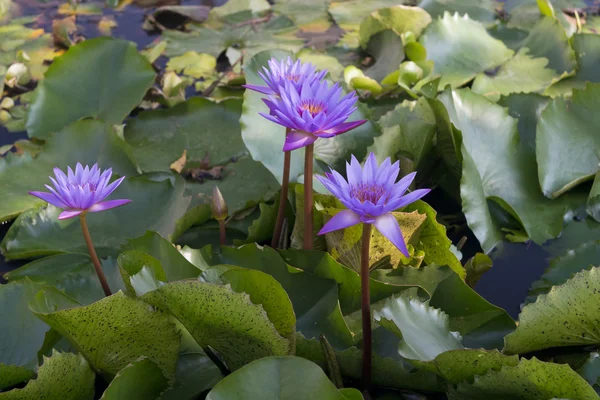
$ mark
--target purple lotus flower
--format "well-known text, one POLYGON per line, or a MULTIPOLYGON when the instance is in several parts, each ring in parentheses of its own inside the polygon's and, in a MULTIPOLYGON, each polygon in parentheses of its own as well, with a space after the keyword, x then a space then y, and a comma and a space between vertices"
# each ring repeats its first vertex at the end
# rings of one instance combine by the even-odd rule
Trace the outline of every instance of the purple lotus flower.
POLYGON ((391 212, 407 205, 425 196, 431 189, 419 189, 404 195, 416 175, 415 171, 396 182, 399 171, 399 161, 392 165, 389 156, 379 167, 373 152, 368 157, 363 169, 353 155, 350 165, 347 162, 347 182, 337 171, 331 170, 331 173, 325 173, 326 177, 316 176, 333 195, 337 197, 348 209, 340 212, 331 218, 320 231, 319 235, 352 226, 362 222, 373 225, 407 257, 410 257, 398 223, 391 212))
POLYGON ((361 120, 349 122, 345 122, 350 115, 356 110, 355 106, 357 98, 354 92, 341 97, 342 89, 337 83, 330 87, 326 81, 310 83, 304 82, 299 92, 291 83, 286 82, 280 93, 280 97, 272 96, 263 100, 270 109, 270 114, 259 113, 264 117, 289 129, 283 150, 289 151, 312 144, 319 138, 329 138, 343 133, 364 124, 367 120, 361 120))
POLYGON ((263 67, 264 73, 259 71, 258 73, 268 86, 250 85, 244 85, 244 87, 267 95, 279 95, 282 87, 284 87, 285 82, 290 82, 299 92, 303 83, 306 82, 310 84, 321 81, 327 73, 327 70, 320 71, 316 71, 315 66, 310 63, 304 64, 299 60, 294 63, 290 56, 286 60, 278 61, 274 58, 268 61, 268 67, 263 67))
POLYGON ((58 168, 54 168, 55 179, 50 177, 54 188, 45 184, 50 193, 33 191, 29 193, 55 206, 65 210, 59 215, 58 220, 71 218, 86 212, 98 212, 127 204, 132 200, 125 199, 102 201, 107 197, 121 184, 125 177, 120 178, 109 184, 112 173, 112 169, 101 171, 97 164, 84 167, 78 162, 74 172, 69 166, 67 175, 58 168))

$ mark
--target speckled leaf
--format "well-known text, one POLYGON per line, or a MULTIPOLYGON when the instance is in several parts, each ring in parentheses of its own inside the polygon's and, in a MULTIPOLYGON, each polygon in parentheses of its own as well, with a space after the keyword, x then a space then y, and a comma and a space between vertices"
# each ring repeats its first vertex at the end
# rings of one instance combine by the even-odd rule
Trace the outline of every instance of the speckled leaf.
POLYGON ((6 389, 28 380, 35 376, 35 372, 30 369, 24 367, 0 363, 0 390, 6 389))
POLYGON ((320 367, 305 359, 298 357, 269 357, 255 361, 230 375, 217 384, 206 397, 207 400, 242 400, 254 398, 268 400, 284 399, 289 400, 304 400, 310 398, 326 400, 343 400, 347 399, 335 386, 320 367))
POLYGON ((448 394, 450 400, 478 400, 484 398, 488 400, 504 400, 509 399, 532 400, 545 400, 553 398, 567 398, 573 400, 590 400, 599 398, 594 389, 589 385, 567 365, 542 362, 535 358, 529 360, 524 358, 515 366, 503 366, 499 371, 491 370, 484 375, 475 377, 474 382, 465 381, 460 383, 455 387, 450 387, 448 394))
POLYGON ((117 259, 117 264, 127 290, 128 294, 132 296, 140 296, 159 287, 163 283, 167 281, 166 276, 160 261, 148 254, 134 250, 122 252, 117 259))
POLYGON ((50 328, 32 314, 29 310, 29 303, 35 298, 38 293, 43 292, 49 308, 58 309, 78 306, 76 302, 53 287, 41 285, 27 278, 0 286, 0 302, 2 306, 2 318, 0 318, 0 330, 4 336, 0 343, 0 362, 6 365, 25 367, 34 371, 38 363, 38 352, 44 343, 46 334, 50 328))
POLYGON ((595 266, 600 265, 600 241, 593 241, 585 243, 578 247, 569 250, 561 256, 554 258, 539 280, 533 283, 526 302, 529 303, 534 301, 538 295, 548 293, 553 286, 563 284, 575 274, 584 270, 588 270, 595 266))
POLYGON ((18 155, 14 153, 9 153, 4 157, 0 158, 0 191, 2 198, 0 205, 0 222, 12 219, 18 216, 21 212, 38 205, 45 204, 41 200, 27 193, 33 190, 45 190, 43 184, 50 184, 48 176, 53 174, 52 169, 56 167, 66 170, 66 166, 73 166, 78 162, 90 165, 97 162, 101 168, 105 169, 111 167, 116 175, 133 175, 137 173, 136 169, 128 154, 128 150, 126 145, 111 128, 101 121, 87 120, 77 122, 60 131, 48 138, 39 155, 34 158, 28 154, 18 155))
MULTIPOLYGON (((65 253, 35 260, 5 274, 3 278, 11 282, 30 278, 34 282, 55 287, 61 290, 81 304, 87 305, 101 299, 105 296, 97 276, 89 255, 80 253, 65 253)), ((114 258, 101 260, 103 270, 112 291, 116 291, 125 288, 114 258)))
POLYGON ((404 294, 388 298, 380 310, 374 312, 374 319, 382 326, 393 331, 402 339, 397 350, 402 357, 422 361, 431 361, 444 351, 462 349, 461 338, 459 332, 450 332, 448 315, 441 311, 430 306, 428 301, 422 302, 415 298, 411 298, 404 294))
POLYGON ((562 285, 553 287, 548 294, 539 295, 536 302, 525 306, 519 316, 519 325, 514 332, 506 336, 504 351, 509 354, 524 353, 554 347, 585 345, 594 345, 600 343, 600 312, 597 306, 598 293, 600 292, 600 268, 596 267, 579 273, 562 285))
POLYGON ((249 244, 238 249, 227 247, 222 247, 219 253, 215 252, 211 254, 211 249, 208 247, 203 250, 207 262, 212 265, 221 264, 228 264, 261 271, 274 277, 286 291, 292 303, 296 317, 297 331, 309 338, 317 338, 322 334, 326 335, 333 347, 340 348, 346 348, 354 343, 353 338, 342 316, 338 299, 338 291, 336 281, 325 279, 309 273, 303 273, 298 270, 290 271, 288 266, 275 250, 267 247, 261 248, 254 244, 249 244), (311 295, 307 296, 309 290, 311 295))
POLYGON ((55 60, 47 72, 44 80, 37 86, 35 98, 30 107, 26 125, 29 136, 44 138, 77 120, 86 117, 100 118, 111 124, 120 123, 141 100, 154 81, 155 73, 148 61, 138 53, 134 44, 123 40, 104 37, 87 40, 70 48, 63 56, 55 60))
POLYGON ((441 74, 440 90, 450 83, 454 87, 461 86, 474 78, 477 74, 501 65, 512 57, 513 51, 507 48, 502 42, 491 37, 480 22, 474 21, 467 16, 452 15, 445 12, 443 18, 438 19, 430 24, 419 40, 427 50, 428 58, 434 62, 434 73, 441 74))
MULTIPOLYGON (((190 202, 190 198, 184 196, 184 186, 183 179, 169 175, 157 176, 153 174, 126 178, 110 197, 118 199, 124 198, 132 200, 130 204, 98 213, 90 213, 87 217, 89 228, 96 250, 100 256, 117 255, 121 246, 125 244, 127 239, 136 237, 149 230, 153 230, 166 237, 173 234, 178 219, 182 217, 190 202)), ((2 252, 7 259, 29 258, 66 252, 87 252, 87 248, 81 233, 80 223, 77 218, 57 221, 61 210, 53 206, 47 208, 33 209, 21 214, 13 224, 2 242, 2 252)))
POLYGON ((142 400, 157 399, 169 386, 168 380, 158 366, 147 358, 143 358, 134 361, 119 371, 103 394, 100 400, 120 400, 124 399, 137 400, 142 400))
POLYGON ((280 335, 261 305, 254 304, 246 293, 235 293, 231 287, 193 281, 180 281, 166 284, 157 290, 147 293, 142 299, 170 313, 184 325, 199 344, 203 346, 210 346, 218 352, 231 370, 235 370, 256 359, 272 355, 285 355, 293 353, 294 349, 290 341, 280 335))
POLYGON ((170 171, 170 166, 186 151, 187 160, 183 173, 186 185, 186 193, 192 196, 192 206, 209 203, 213 189, 217 184, 227 203, 230 215, 264 200, 269 200, 275 196, 278 185, 266 168, 251 159, 240 133, 239 119, 241 110, 241 102, 237 100, 227 100, 220 103, 215 103, 206 99, 196 97, 169 109, 147 111, 131 122, 127 124, 124 135, 126 140, 133 148, 133 154, 142 171, 170 171), (203 168, 205 176, 197 180, 190 176, 185 171, 203 168), (208 164, 202 166, 203 160, 208 164))
POLYGON ((95 370, 100 371, 109 381, 123 368, 143 355, 155 363, 167 377, 172 378, 175 373, 175 366, 178 353, 180 337, 168 314, 155 310, 142 301, 128 297, 120 291, 112 295, 88 306, 53 312, 45 303, 45 298, 38 295, 35 302, 29 307, 37 316, 66 338, 91 364, 95 370))
POLYGON ((6 392, 0 393, 0 400, 27 400, 50 399, 77 400, 92 400, 94 397, 94 389, 95 375, 88 363, 81 355, 53 351, 52 357, 44 357, 43 364, 39 369, 37 378, 30 381, 23 389, 16 389, 6 392))
POLYGON ((552 100, 542 112, 538 125, 536 141, 536 154, 538 165, 539 182, 545 195, 552 198, 559 196, 573 187, 586 180, 592 179, 599 170, 600 156, 600 136, 597 131, 597 127, 600 122, 600 116, 596 113, 589 112, 589 110, 600 106, 600 84, 588 83, 584 90, 574 90, 572 99, 558 98, 552 100))

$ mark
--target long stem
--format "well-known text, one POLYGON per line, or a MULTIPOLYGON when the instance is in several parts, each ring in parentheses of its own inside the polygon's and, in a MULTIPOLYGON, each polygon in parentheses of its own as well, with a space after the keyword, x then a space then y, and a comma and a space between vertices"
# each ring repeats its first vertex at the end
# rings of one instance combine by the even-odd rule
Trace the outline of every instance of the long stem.
POLYGON ((98 277, 105 295, 105 296, 109 296, 112 294, 106 278, 102 269, 100 261, 96 253, 89 231, 86 219, 86 212, 80 214, 80 221, 83 235, 97 275, 98 277))
POLYGON ((289 182, 290 169, 291 159, 291 151, 284 151, 284 160, 282 180, 281 186, 281 190, 279 202, 279 207, 274 231, 271 243, 271 248, 277 248, 280 241, 287 202, 289 182))
POLYGON ((370 289, 369 286, 369 257, 370 241, 372 228, 372 224, 363 224, 363 228, 361 254, 361 295, 363 346, 362 383, 364 390, 369 390, 371 383, 372 342, 371 329, 370 289))
POLYGON ((304 181, 304 244, 303 246, 304 250, 312 250, 313 246, 313 164, 314 144, 311 144, 305 147, 305 158, 304 181))
POLYGON ((230 372, 228 369, 212 350, 207 346, 201 346, 204 352, 209 358, 218 368, 223 376, 226 376, 230 374, 230 372))
POLYGON ((225 220, 219 220, 219 228, 220 236, 219 234, 220 241, 220 245, 223 246, 226 244, 226 229, 225 220))

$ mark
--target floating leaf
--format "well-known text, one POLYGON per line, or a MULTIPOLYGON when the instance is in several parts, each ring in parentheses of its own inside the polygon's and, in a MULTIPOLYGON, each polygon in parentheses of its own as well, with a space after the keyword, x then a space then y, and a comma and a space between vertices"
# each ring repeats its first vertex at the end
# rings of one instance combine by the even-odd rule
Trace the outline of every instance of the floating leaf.
POLYGON ((0 328, 4 335, 4 339, 0 343, 0 363, 9 366, 25 367, 33 371, 38 363, 38 352, 44 343, 46 334, 49 329, 47 325, 34 316, 29 310, 29 303, 34 300, 38 293, 43 292, 49 308, 59 309, 77 306, 76 302, 55 288, 36 283, 26 278, 25 279, 0 286, 0 299, 4 309, 0 323, 0 328))
POLYGON ((368 1, 358 0, 348 0, 350 1, 331 2, 328 11, 339 27, 347 31, 351 31, 358 30, 363 19, 378 9, 396 6, 400 3, 398 0, 372 0, 368 1))
POLYGON ((155 79, 154 71, 146 59, 140 56, 132 43, 110 38, 97 38, 85 41, 73 47, 63 56, 54 62, 37 88, 35 98, 30 107, 26 125, 29 136, 44 138, 81 118, 90 117, 102 119, 111 124, 120 123, 140 101, 155 79))
POLYGON ((284 15, 291 19, 294 23, 304 31, 313 32, 324 32, 332 26, 327 12, 328 2, 320 0, 276 0, 273 7, 274 11, 284 15))
POLYGON ((484 23, 493 21, 496 17, 496 10, 497 4, 492 0, 421 0, 418 5, 429 13, 433 18, 442 17, 445 12, 454 12, 461 15, 468 14, 470 18, 484 23))
MULTIPOLYGON (((230 375, 215 386, 207 396, 206 400, 230 400, 254 398, 259 398, 267 400, 275 400, 283 398, 291 400, 303 400, 309 398, 316 398, 326 400, 344 400, 348 398, 338 390, 325 374, 323 370, 315 364, 305 359, 298 357, 268 357, 253 362, 230 375)), ((362 399, 362 395, 354 388, 357 393, 357 399, 362 399)))
POLYGON ((421 8, 398 5, 393 7, 378 9, 363 19, 360 25, 359 39, 359 43, 364 49, 367 45, 371 37, 379 32, 389 29, 393 30, 398 36, 407 32, 411 32, 418 37, 424 29, 431 23, 431 18, 429 14, 421 8))
POLYGON ((581 376, 592 385, 597 386, 599 382, 600 374, 600 355, 596 352, 591 352, 589 358, 585 363, 578 371, 581 376))
POLYGON ((590 192, 587 204, 587 211, 589 215, 593 217, 596 221, 600 222, 600 171, 596 174, 592 188, 590 192))
POLYGON ((539 295, 536 302, 526 305, 519 316, 520 323, 516 330, 505 338, 505 352, 510 354, 523 353, 554 347, 582 345, 592 345, 600 342, 600 336, 599 325, 600 317, 594 304, 595 295, 600 289, 600 268, 593 268, 579 273, 562 285, 553 287, 548 294, 539 295))
POLYGON ((140 296, 161 286, 167 280, 165 273, 159 260, 143 252, 133 250, 129 250, 118 256, 117 263, 129 295, 134 296, 140 296))
POLYGON ((18 384, 28 380, 34 377, 35 373, 30 369, 23 367, 11 365, 7 365, 3 363, 0 363, 0 389, 3 390, 14 386, 18 384))
POLYGON ((444 351, 462 349, 460 333, 450 331, 448 315, 428 305, 429 301, 423 302, 405 295, 388 298, 380 310, 374 313, 374 319, 381 325, 395 332, 401 339, 398 351, 400 355, 406 358, 423 361, 431 361, 444 351))
POLYGON ((102 169, 113 168, 114 173, 123 176, 136 174, 136 169, 129 157, 126 145, 110 127, 100 121, 85 120, 77 122, 50 137, 44 145, 40 154, 34 158, 28 154, 19 155, 12 153, 0 159, 0 191, 3 196, 3 200, 0 204, 0 221, 6 221, 14 218, 24 211, 37 205, 44 203, 27 192, 33 190, 43 190, 43 185, 49 183, 48 176, 52 174, 53 167, 58 167, 65 171, 67 166, 73 166, 78 162, 90 165, 97 162, 102 169))
POLYGON ((119 400, 124 399, 139 400, 156 399, 169 387, 168 381, 159 367, 153 362, 146 358, 142 358, 131 363, 118 372, 108 387, 104 392, 100 400, 119 400))
POLYGON ((456 387, 450 387, 448 394, 450 400, 488 399, 492 400, 517 399, 529 400, 559 398, 566 398, 574 400, 589 400, 599 398, 593 388, 589 385, 567 365, 548 363, 540 361, 534 357, 530 360, 524 358, 515 366, 504 366, 498 371, 492 370, 481 376, 476 377, 473 383, 467 381, 459 383, 456 387))
POLYGON ((213 74, 215 71, 217 61, 215 57, 209 54, 202 53, 201 54, 191 51, 183 54, 183 55, 171 58, 167 64, 167 70, 172 70, 195 78, 199 78, 213 74))
POLYGON ((589 109, 600 103, 600 84, 588 83, 584 90, 575 90, 571 99, 557 98, 551 101, 542 113, 538 124, 536 154, 538 165, 539 181, 545 196, 554 198, 562 194, 583 181, 593 178, 599 169, 600 157, 600 137, 597 133, 596 128, 600 120, 595 113, 590 113, 589 109))
MULTIPOLYGON (((170 175, 159 177, 139 176, 125 179, 111 197, 132 199, 132 204, 102 212, 89 214, 87 220, 96 250, 100 256, 116 255, 120 246, 125 244, 126 239, 139 236, 147 230, 153 230, 164 236, 168 237, 173 234, 178 219, 182 217, 190 202, 189 197, 183 197, 183 183, 181 178, 172 179, 170 175)), ((20 215, 10 228, 2 243, 2 252, 7 259, 29 258, 68 252, 87 252, 87 247, 81 233, 81 228, 78 218, 58 221, 61 210, 53 206, 37 210, 30 210, 20 215)))
POLYGON ((252 303, 248 294, 235 292, 229 287, 195 281, 182 281, 169 283, 145 295, 144 300, 170 313, 182 323, 198 343, 203 346, 210 346, 218 352, 231 370, 235 370, 256 359, 273 355, 286 355, 293 352, 293 347, 289 340, 281 336, 261 305, 252 303))
POLYGON ((512 57, 513 51, 509 49, 501 42, 491 37, 481 23, 472 20, 466 15, 462 17, 457 14, 444 13, 443 17, 432 22, 420 38, 420 42, 427 50, 428 58, 434 62, 434 73, 441 74, 440 88, 444 88, 448 83, 454 87, 461 86, 474 78, 477 74, 501 65, 512 57))
POLYGON ((528 48, 531 56, 537 58, 544 57, 549 60, 548 67, 553 69, 560 73, 572 71, 575 67, 575 54, 569 43, 568 36, 558 20, 550 17, 545 17, 537 23, 530 32, 529 36, 524 41, 522 46, 528 48))
POLYGON ((38 295, 35 302, 30 307, 33 313, 66 338, 91 364, 95 370, 99 371, 109 380, 130 363, 143 356, 154 362, 169 379, 174 376, 180 337, 168 315, 153 309, 143 302, 126 296, 120 291, 115 294, 88 306, 56 311, 49 308, 46 303, 46 297, 38 295))
POLYGON ((23 389, 16 389, 6 392, 0 393, 0 399, 5 400, 53 399, 58 398, 66 400, 92 400, 94 397, 94 389, 95 375, 88 363, 81 355, 53 351, 52 357, 44 357, 43 365, 39 368, 37 378, 30 381, 23 389))
MULTIPOLYGON (((366 45, 368 53, 372 55, 376 61, 373 65, 366 70, 367 75, 377 81, 382 81, 387 75, 396 70, 405 57, 401 36, 392 29, 386 29, 372 35, 366 45)), ((381 87, 377 84, 378 90, 371 90, 375 95, 382 91, 381 87)), ((357 88, 359 87, 356 84, 352 85, 357 88)))

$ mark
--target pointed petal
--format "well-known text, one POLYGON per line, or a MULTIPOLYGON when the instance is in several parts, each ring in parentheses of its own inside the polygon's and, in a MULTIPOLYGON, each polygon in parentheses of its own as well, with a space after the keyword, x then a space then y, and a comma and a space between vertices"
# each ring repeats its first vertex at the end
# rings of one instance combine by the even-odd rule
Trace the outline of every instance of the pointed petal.
POLYGON ((395 197, 404 195, 404 194, 413 181, 416 175, 416 172, 412 172, 404 177, 399 181, 395 184, 392 190, 393 192, 393 196, 395 197))
POLYGON ((265 86, 253 85, 246 84, 248 85, 243 85, 244 88, 251 90, 268 95, 273 95, 277 94, 274 90, 269 87, 265 86))
POLYGON ((357 127, 367 122, 366 120, 358 120, 360 121, 355 121, 342 123, 330 129, 328 129, 324 131, 322 131, 322 133, 327 134, 331 134, 338 135, 344 133, 357 127))
POLYGON ((96 198, 95 199, 96 202, 104 199, 114 192, 118 186, 122 183, 125 178, 126 177, 121 177, 109 185, 100 193, 98 193, 96 198))
POLYGON ((350 164, 347 164, 347 176, 348 182, 350 186, 355 186, 361 181, 362 177, 362 169, 359 162, 354 155, 352 155, 350 164))
POLYGON ((389 207, 393 206, 393 210, 401 208, 416 201, 420 199, 430 192, 430 189, 419 189, 407 194, 396 201, 390 202, 389 207))
POLYGON ((57 196, 51 193, 35 191, 31 191, 28 193, 43 200, 59 208, 65 208, 66 206, 57 196))
POLYGON ((127 199, 119 199, 115 200, 111 200, 103 202, 97 203, 92 206, 87 210, 90 212, 98 212, 110 209, 121 206, 127 204, 131 202, 131 200, 127 199))
POLYGON ((388 213, 383 215, 379 217, 375 220, 374 225, 380 233, 393 243, 404 256, 409 257, 409 253, 398 223, 394 216, 388 213))
POLYGON ((305 132, 297 131, 290 131, 286 136, 285 143, 282 151, 290 151, 299 148, 307 146, 315 142, 317 138, 313 135, 309 133, 305 132))
POLYGON ((69 219, 79 215, 84 211, 82 210, 65 210, 67 211, 63 211, 58 217, 59 220, 69 219))
POLYGON ((325 234, 337 230, 346 228, 357 224, 361 222, 360 217, 355 213, 351 210, 343 210, 331 218, 323 227, 319 232, 318 235, 325 234))
POLYGON ((362 181, 365 183, 374 183, 378 167, 376 158, 372 151, 367 158, 363 170, 362 181))

